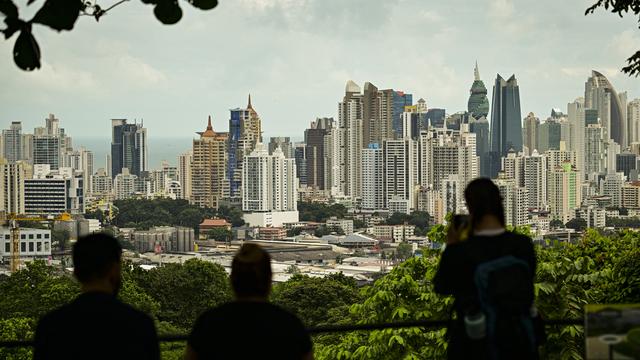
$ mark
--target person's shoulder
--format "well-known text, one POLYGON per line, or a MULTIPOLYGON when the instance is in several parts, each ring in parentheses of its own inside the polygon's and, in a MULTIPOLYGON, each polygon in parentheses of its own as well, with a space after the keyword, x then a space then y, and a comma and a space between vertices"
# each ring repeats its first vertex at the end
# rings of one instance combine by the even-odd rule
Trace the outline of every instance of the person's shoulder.
POLYGON ((514 241, 523 246, 527 246, 532 244, 532 238, 528 236, 523 234, 517 233, 510 231, 506 231, 504 235, 510 239, 512 241, 514 241))

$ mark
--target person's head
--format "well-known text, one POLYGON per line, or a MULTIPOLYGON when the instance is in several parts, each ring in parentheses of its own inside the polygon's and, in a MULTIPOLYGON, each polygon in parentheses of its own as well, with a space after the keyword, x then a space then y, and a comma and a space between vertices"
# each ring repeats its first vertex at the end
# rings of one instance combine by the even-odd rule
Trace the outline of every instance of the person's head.
POLYGON ((466 188, 464 194, 473 227, 475 227, 482 222, 492 217, 496 220, 503 226, 505 226, 505 218, 501 195, 497 186, 489 178, 479 178, 470 182, 466 188))
POLYGON ((117 239, 109 235, 100 233, 96 233, 81 238, 73 245, 73 254, 74 274, 84 289, 97 289, 109 292, 115 295, 118 293, 121 283, 121 261, 122 249, 117 239))
POLYGON ((248 298, 261 299, 266 299, 270 292, 272 279, 271 260, 269 255, 263 248, 256 244, 250 243, 245 243, 236 254, 232 262, 231 276, 230 277, 233 290, 238 299, 248 298))

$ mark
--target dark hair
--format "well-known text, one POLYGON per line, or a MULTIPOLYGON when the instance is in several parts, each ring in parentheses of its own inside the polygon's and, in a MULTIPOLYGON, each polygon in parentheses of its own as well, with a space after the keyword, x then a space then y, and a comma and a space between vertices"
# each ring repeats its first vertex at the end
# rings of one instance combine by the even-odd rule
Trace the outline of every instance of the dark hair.
POLYGON ((501 195, 497 186, 488 178, 477 178, 469 183, 466 188, 464 194, 468 209, 471 216, 472 225, 475 225, 482 220, 483 217, 487 215, 493 215, 498 218, 501 224, 505 227, 505 218, 501 195))
POLYGON ((272 278, 271 259, 269 255, 263 248, 256 244, 252 243, 246 243, 239 249, 232 262, 232 268, 230 277, 232 286, 236 296, 242 297, 251 296, 267 296, 270 290, 272 278))
POLYGON ((77 279, 82 283, 87 282, 104 277, 114 264, 119 264, 121 260, 122 248, 117 239, 109 235, 101 233, 96 233, 80 238, 73 247, 73 255, 74 273, 77 279))

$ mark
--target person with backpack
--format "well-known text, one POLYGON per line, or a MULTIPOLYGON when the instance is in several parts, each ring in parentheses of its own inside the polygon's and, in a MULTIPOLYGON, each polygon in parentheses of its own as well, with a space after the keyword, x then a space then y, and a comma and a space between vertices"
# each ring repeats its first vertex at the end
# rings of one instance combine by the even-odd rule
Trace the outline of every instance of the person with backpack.
POLYGON ((501 196, 498 187, 488 178, 479 178, 469 183, 464 194, 470 216, 455 215, 447 233, 446 247, 442 254, 438 270, 434 278, 435 292, 445 295, 453 295, 455 299, 453 310, 456 316, 452 320, 448 330, 449 344, 447 351, 448 359, 489 359, 493 360, 512 359, 538 359, 537 348, 544 338, 534 303, 533 279, 536 271, 536 258, 532 242, 529 237, 505 230, 505 219, 501 196))

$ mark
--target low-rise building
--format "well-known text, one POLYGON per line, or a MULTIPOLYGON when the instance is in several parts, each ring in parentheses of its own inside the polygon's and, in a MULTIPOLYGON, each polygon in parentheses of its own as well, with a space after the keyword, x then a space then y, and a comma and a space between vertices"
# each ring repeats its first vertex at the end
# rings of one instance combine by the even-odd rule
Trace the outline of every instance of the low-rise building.
POLYGON ((204 219, 202 223, 199 226, 199 230, 200 234, 205 234, 210 230, 223 228, 222 229, 230 230, 231 228, 231 224, 224 219, 217 218, 214 218, 210 219, 204 219))
MULTIPOLYGON (((45 258, 51 255, 51 245, 52 239, 50 230, 29 228, 20 228, 19 232, 20 240, 20 257, 35 258, 45 258)), ((0 257, 7 261, 11 258, 12 245, 10 229, 7 227, 0 227, 0 257)))
POLYGON ((406 241, 410 237, 414 236, 415 226, 413 225, 403 224, 405 225, 377 225, 371 228, 369 232, 376 238, 383 241, 390 241, 397 242, 406 241))
POLYGON ((258 231, 258 236, 260 240, 281 240, 286 238, 287 232, 285 228, 281 227, 261 227, 258 231))
POLYGON ((332 217, 326 221, 326 224, 327 228, 338 229, 338 228, 342 230, 343 231, 345 235, 349 235, 353 233, 354 229, 353 220, 349 219, 337 219, 336 217, 332 217))

